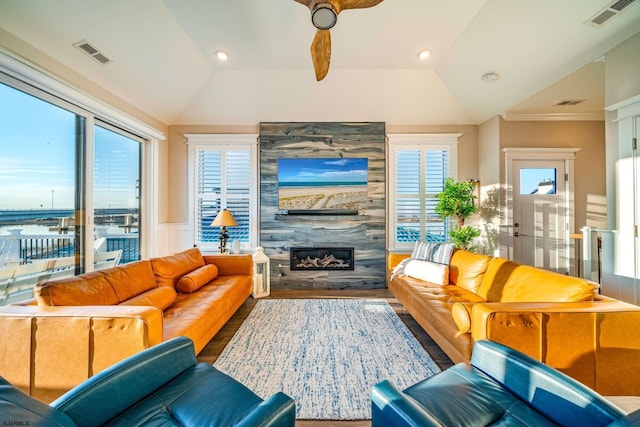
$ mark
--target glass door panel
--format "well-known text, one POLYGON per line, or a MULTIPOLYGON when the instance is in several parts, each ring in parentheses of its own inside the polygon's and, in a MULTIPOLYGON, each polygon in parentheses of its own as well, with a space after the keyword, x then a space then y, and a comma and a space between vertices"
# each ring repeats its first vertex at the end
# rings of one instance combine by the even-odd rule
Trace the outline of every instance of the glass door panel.
POLYGON ((141 152, 142 142, 136 137, 126 135, 106 125, 95 125, 94 130, 95 139, 93 180, 94 228, 94 269, 106 268, 140 259, 140 218, 141 152))

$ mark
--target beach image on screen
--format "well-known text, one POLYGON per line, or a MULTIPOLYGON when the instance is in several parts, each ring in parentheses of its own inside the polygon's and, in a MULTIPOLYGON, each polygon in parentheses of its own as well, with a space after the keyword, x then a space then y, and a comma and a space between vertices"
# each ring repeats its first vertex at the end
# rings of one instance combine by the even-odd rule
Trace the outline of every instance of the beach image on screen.
POLYGON ((367 177, 368 159, 364 158, 283 158, 278 160, 278 208, 285 210, 311 210, 344 209, 349 210, 365 208, 368 200, 367 193, 367 177))

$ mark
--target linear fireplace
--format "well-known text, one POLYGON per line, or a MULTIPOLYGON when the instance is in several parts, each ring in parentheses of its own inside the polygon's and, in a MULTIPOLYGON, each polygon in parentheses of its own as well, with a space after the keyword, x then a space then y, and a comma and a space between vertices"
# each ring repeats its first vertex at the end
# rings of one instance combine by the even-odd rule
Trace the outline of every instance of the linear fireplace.
POLYGON ((290 266, 291 270, 354 270, 354 248, 342 247, 290 247, 290 266))

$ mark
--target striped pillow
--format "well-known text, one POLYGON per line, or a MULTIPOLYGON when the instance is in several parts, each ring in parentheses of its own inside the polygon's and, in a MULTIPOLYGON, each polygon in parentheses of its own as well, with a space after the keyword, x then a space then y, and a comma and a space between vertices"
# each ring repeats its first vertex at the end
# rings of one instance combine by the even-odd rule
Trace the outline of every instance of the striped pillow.
POLYGON ((433 262, 448 265, 450 262, 454 247, 453 243, 440 243, 416 242, 411 258, 433 262))

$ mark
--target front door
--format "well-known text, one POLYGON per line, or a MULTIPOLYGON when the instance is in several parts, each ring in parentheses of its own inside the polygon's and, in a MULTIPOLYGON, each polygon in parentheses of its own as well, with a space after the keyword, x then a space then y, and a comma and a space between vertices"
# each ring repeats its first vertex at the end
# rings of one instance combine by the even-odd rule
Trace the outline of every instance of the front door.
POLYGON ((569 264, 567 257, 568 239, 568 210, 566 192, 566 180, 565 161, 557 159, 533 160, 520 160, 514 159, 512 164, 513 202, 513 249, 514 261, 565 274, 568 270, 569 264))

